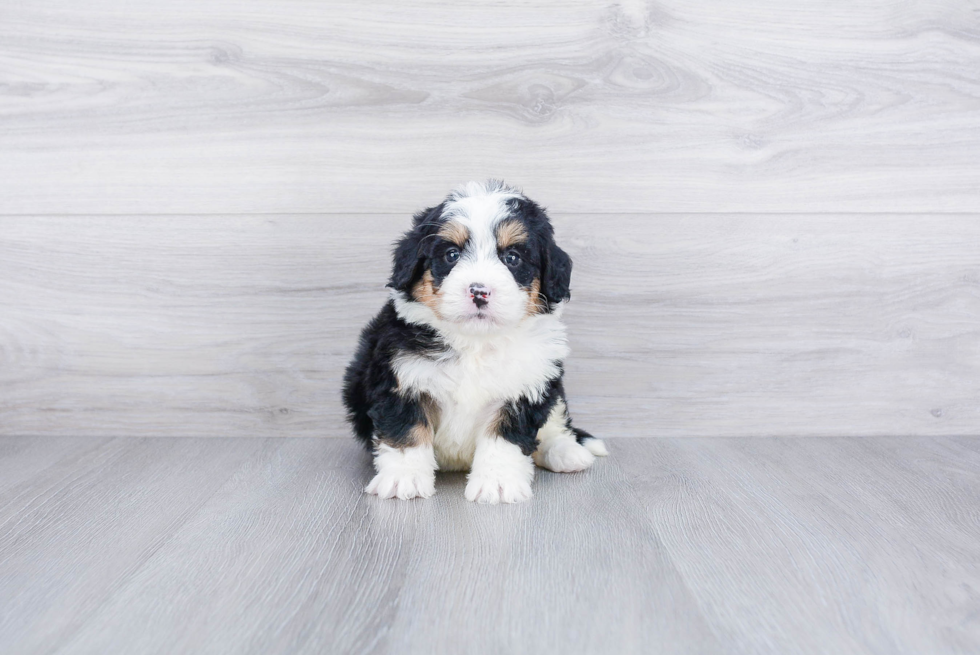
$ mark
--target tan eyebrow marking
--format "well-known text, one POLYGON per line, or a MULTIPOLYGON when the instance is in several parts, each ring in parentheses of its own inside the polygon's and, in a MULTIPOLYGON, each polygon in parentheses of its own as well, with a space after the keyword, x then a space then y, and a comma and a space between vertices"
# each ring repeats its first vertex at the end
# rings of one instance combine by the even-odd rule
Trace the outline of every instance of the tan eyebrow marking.
POLYGON ((519 221, 513 220, 506 220, 498 225, 496 232, 496 236, 498 248, 503 249, 513 245, 523 243, 528 240, 528 234, 524 226, 519 221))
POLYGON ((465 245, 469 238, 469 234, 467 228, 457 221, 449 220, 441 228, 438 234, 442 238, 455 244, 461 248, 465 245))

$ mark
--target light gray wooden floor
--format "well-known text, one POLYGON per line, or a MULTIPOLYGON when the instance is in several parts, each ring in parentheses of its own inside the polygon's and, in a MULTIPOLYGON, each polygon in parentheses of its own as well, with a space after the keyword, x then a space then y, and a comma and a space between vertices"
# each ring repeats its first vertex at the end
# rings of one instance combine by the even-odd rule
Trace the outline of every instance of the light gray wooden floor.
POLYGON ((610 441, 611 456, 583 474, 561 475, 538 471, 533 500, 522 505, 487 507, 464 502, 462 474, 440 476, 437 496, 427 501, 381 501, 360 491, 371 473, 368 458, 351 439, 33 438, 0 439, 0 652, 7 653, 669 653, 976 653, 980 644, 980 438, 622 439, 610 441))

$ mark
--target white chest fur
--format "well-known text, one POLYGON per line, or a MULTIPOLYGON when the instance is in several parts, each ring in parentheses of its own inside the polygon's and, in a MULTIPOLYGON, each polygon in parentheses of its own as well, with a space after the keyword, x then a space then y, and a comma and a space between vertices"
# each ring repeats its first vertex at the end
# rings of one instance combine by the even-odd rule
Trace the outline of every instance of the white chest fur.
POLYGON ((434 447, 438 463, 443 470, 460 470, 470 467, 477 438, 487 427, 505 402, 525 397, 533 401, 539 400, 550 380, 558 375, 560 363, 567 355, 568 351, 565 327, 557 313, 531 316, 514 328, 502 333, 485 336, 450 335, 445 338, 449 349, 438 357, 424 357, 408 354, 397 356, 392 364, 402 392, 428 394, 439 406, 440 414, 435 433, 434 447))

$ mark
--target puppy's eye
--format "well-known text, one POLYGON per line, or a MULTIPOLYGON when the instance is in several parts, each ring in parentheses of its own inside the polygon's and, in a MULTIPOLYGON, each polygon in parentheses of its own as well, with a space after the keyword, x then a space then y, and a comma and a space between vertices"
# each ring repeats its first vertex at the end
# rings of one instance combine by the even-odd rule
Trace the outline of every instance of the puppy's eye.
POLYGON ((460 251, 456 248, 450 248, 445 252, 444 257, 447 262, 451 263, 455 263, 459 259, 460 255, 460 251))
POLYGON ((519 265, 521 261, 520 254, 515 251, 511 250, 504 254, 503 259, 505 264, 511 267, 515 267, 519 265))

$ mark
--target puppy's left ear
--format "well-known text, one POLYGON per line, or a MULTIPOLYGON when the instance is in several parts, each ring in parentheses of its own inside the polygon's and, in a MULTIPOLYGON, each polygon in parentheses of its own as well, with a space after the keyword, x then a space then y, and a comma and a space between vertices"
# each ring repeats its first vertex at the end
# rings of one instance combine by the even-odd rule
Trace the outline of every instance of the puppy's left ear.
POLYGON ((550 239, 548 244, 544 248, 542 274, 542 290, 550 303, 556 303, 570 299, 570 282, 572 267, 572 262, 569 256, 550 239))

